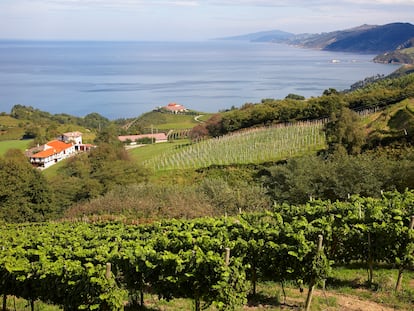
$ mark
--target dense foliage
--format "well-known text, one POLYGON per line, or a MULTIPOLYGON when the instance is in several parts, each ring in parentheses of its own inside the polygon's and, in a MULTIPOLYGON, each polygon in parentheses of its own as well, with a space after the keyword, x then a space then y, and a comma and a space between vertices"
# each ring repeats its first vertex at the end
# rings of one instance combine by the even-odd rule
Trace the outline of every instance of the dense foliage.
POLYGON ((125 186, 131 184, 136 184, 145 181, 148 175, 148 171, 129 158, 129 155, 119 142, 116 144, 101 143, 89 153, 80 155, 69 159, 66 165, 62 166, 56 176, 49 178, 50 186, 55 194, 58 202, 56 202, 60 212, 76 203, 87 201, 109 192, 119 185, 125 186))
POLYGON ((130 159, 128 154, 121 145, 112 145, 103 143, 89 153, 81 154, 76 157, 69 159, 65 165, 61 167, 59 173, 53 177, 47 178, 38 170, 34 169, 20 150, 9 150, 4 157, 0 157, 0 220, 11 222, 44 221, 59 217, 68 208, 74 204, 86 201, 104 194, 121 185, 135 184, 145 181, 148 175, 148 171, 130 159))
POLYGON ((243 214, 236 218, 207 218, 190 221, 172 220, 145 226, 135 226, 118 224, 72 224, 66 223, 38 225, 5 225, 0 230, 3 238, 0 243, 0 294, 15 295, 31 300, 39 299, 55 303, 69 310, 85 309, 120 310, 129 295, 131 303, 143 305, 145 292, 158 294, 160 298, 168 299, 180 297, 191 298, 195 300, 195 310, 213 304, 220 310, 230 310, 245 302, 249 288, 254 291, 257 280, 294 281, 300 285, 323 281, 329 276, 330 266, 334 263, 366 262, 371 272, 370 279, 372 283, 375 263, 386 262, 399 266, 400 275, 414 264, 414 231, 410 228, 414 223, 414 192, 385 193, 381 199, 363 198, 355 195, 347 202, 313 201, 304 206, 277 205, 273 212, 249 214, 243 214), (323 235, 323 248, 318 248, 319 235, 323 235), (135 298, 138 292, 141 296, 140 302, 135 298))
POLYGON ((32 121, 38 126, 43 123, 51 123, 55 122, 58 124, 69 124, 71 125, 76 124, 88 128, 93 129, 106 128, 111 122, 106 118, 102 116, 97 113, 91 113, 83 117, 77 117, 63 113, 59 114, 53 114, 39 110, 30 106, 16 105, 12 107, 10 115, 15 118, 19 120, 28 121, 32 121))
POLYGON ((138 222, 146 222, 158 219, 172 218, 189 219, 207 216, 236 215, 241 211, 248 212, 268 210, 271 205, 271 199, 266 193, 266 189, 260 185, 243 179, 231 181, 227 178, 209 176, 204 178, 199 182, 192 185, 186 185, 150 183, 117 187, 105 195, 92 200, 75 205, 67 210, 64 214, 64 219, 80 219, 85 216, 94 219, 134 219, 138 222))
POLYGON ((262 171, 264 185, 268 190, 269 195, 277 202, 304 203, 311 197, 326 200, 346 200, 349 195, 357 194, 372 197, 380 197, 382 191, 414 189, 414 158, 413 149, 398 150, 396 155, 380 151, 352 156, 338 154, 327 158, 315 156, 288 159, 286 163, 269 167, 262 171))
POLYGON ((4 157, 0 157, 0 220, 12 222, 37 221, 43 221, 51 217, 53 212, 52 205, 52 193, 44 176, 38 171, 33 168, 20 150, 16 150, 10 149, 4 157))

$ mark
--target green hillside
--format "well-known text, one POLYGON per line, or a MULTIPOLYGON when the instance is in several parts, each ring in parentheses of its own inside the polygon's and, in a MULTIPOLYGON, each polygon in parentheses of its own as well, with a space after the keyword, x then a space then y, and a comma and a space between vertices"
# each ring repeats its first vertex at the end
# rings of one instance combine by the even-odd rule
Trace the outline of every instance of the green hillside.
POLYGON ((156 111, 152 111, 144 114, 134 119, 121 120, 123 124, 119 125, 128 133, 134 134, 140 132, 148 132, 153 130, 158 131, 181 130, 186 129, 190 129, 209 118, 212 114, 208 113, 196 112, 193 111, 189 113, 183 114, 175 114, 166 112, 156 111))
POLYGON ((12 149, 18 149, 23 151, 27 149, 29 147, 33 140, 12 140, 8 141, 4 140, 6 141, 0 141, 0 156, 3 156, 6 152, 7 150, 12 149))
POLYGON ((414 99, 407 99, 397 104, 390 106, 385 109, 367 116, 365 117, 366 131, 369 141, 374 144, 375 143, 381 142, 386 144, 392 142, 410 139, 411 140, 414 134, 414 99))

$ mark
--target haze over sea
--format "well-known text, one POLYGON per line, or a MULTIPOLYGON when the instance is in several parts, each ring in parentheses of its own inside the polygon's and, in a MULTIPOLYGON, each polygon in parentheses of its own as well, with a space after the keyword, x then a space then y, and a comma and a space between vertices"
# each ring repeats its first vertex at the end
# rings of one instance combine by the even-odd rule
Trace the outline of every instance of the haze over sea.
POLYGON ((204 112, 216 112, 234 106, 238 107, 248 102, 256 103, 265 98, 282 99, 291 92, 308 97, 321 95, 325 89, 332 88, 339 90, 347 89, 356 81, 378 74, 388 74, 395 70, 396 66, 372 63, 374 55, 333 52, 304 49, 278 44, 231 41, 179 42, 88 42, 36 41, 0 41, 0 111, 9 113, 13 105, 18 104, 29 106, 52 113, 65 113, 80 116, 95 112, 111 119, 135 117, 171 102, 177 102, 191 109, 204 112))

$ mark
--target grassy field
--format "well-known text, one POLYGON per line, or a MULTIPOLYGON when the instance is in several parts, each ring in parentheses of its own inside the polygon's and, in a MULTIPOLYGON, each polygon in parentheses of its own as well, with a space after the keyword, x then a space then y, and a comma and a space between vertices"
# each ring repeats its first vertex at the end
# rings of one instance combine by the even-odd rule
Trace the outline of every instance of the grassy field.
POLYGON ((412 124, 414 123, 414 100, 405 100, 395 105, 389 107, 385 109, 369 115, 363 118, 363 123, 366 128, 368 135, 375 135, 379 137, 389 137, 393 135, 398 135, 403 133, 404 129, 412 128, 412 124))
POLYGON ((23 151, 26 150, 32 141, 33 140, 11 140, 9 141, 0 141, 0 156, 4 155, 7 150, 12 149, 18 149, 23 151))
POLYGON ((143 163, 152 159, 160 154, 165 154, 173 152, 190 143, 190 141, 186 139, 181 140, 175 140, 170 142, 164 143, 160 143, 147 145, 131 149, 129 152, 133 159, 134 159, 138 162, 143 163))
MULTIPOLYGON (((316 287, 311 307, 312 311, 356 310, 373 311, 380 310, 385 311, 402 310, 407 311, 414 310, 414 271, 408 271, 403 278, 403 286, 401 292, 394 293, 394 285, 397 273, 396 269, 382 268, 375 270, 376 282, 371 286, 366 286, 366 270, 363 266, 357 267, 334 267, 331 278, 326 281, 326 288, 316 287)), ((247 305, 237 308, 236 311, 265 311, 288 310, 304 310, 307 292, 306 286, 302 292, 295 283, 286 283, 283 290, 280 283, 270 282, 258 283, 256 296, 250 297, 247 305)), ((145 295, 146 311, 168 311, 193 310, 193 301, 188 299, 159 300, 157 296, 145 295)), ((30 305, 26 300, 8 296, 6 309, 10 310, 23 311, 30 310, 30 305)), ((56 306, 51 306, 38 301, 35 304, 35 311, 56 311, 62 309, 56 306)), ((205 310, 216 311, 212 306, 205 310)))
POLYGON ((8 127, 17 127, 21 121, 6 115, 2 115, 1 117, 0 115, 0 125, 8 127))
POLYGON ((134 123, 140 124, 144 128, 148 129, 152 128, 156 130, 162 131, 174 129, 175 130, 188 129, 192 128, 198 124, 207 120, 212 114, 206 113, 195 113, 194 115, 178 114, 164 113, 153 111, 143 115, 135 120, 134 123))
POLYGON ((414 57, 414 47, 410 47, 412 48, 408 48, 401 50, 401 52, 408 55, 412 57, 414 57))
POLYGON ((0 141, 5 141, 19 139, 23 136, 24 132, 24 128, 19 126, 20 123, 24 123, 20 120, 18 120, 6 115, 1 115, 0 118, 0 141))
POLYGON ((193 118, 196 116, 186 116, 188 115, 181 116, 173 115, 168 115, 168 117, 166 121, 166 123, 160 124, 155 127, 160 130, 181 129, 187 129, 192 128, 198 124, 200 122, 198 122, 193 118))

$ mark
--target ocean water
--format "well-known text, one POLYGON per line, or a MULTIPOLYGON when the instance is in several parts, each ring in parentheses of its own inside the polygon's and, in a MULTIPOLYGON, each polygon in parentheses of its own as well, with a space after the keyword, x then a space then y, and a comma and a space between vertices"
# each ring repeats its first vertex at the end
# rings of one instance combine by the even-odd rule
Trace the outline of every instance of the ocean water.
POLYGON ((204 112, 214 112, 247 103, 258 103, 264 98, 282 99, 291 92, 308 97, 321 95, 325 89, 332 88, 339 90, 347 89, 356 81, 378 74, 389 74, 397 68, 392 65, 376 64, 371 61, 375 55, 332 52, 304 49, 279 44, 220 41, 192 42, 84 42, 30 41, 0 41, 0 112, 9 112, 14 104, 30 106, 53 113, 68 113, 79 117, 95 111, 111 119, 135 117, 171 102, 177 102, 188 108, 204 112))

